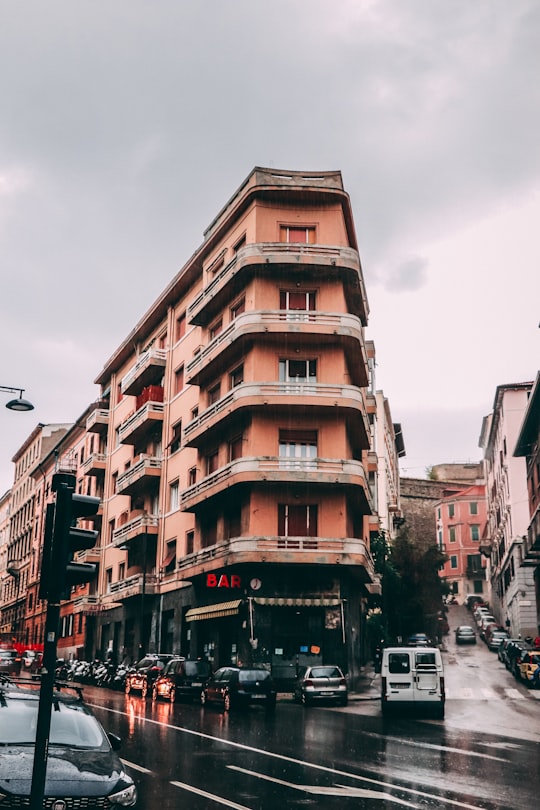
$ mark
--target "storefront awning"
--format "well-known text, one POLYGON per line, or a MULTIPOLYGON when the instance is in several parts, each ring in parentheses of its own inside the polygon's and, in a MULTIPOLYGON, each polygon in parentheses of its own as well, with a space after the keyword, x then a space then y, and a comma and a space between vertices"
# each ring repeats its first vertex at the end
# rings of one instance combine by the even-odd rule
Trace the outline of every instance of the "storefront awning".
POLYGON ((342 600, 338 598, 290 598, 268 597, 254 597, 255 604, 282 607, 333 607, 340 605, 342 600))
POLYGON ((188 610, 185 617, 186 622, 211 619, 227 616, 237 615, 241 604, 243 600, 239 599, 231 601, 202 606, 188 610))

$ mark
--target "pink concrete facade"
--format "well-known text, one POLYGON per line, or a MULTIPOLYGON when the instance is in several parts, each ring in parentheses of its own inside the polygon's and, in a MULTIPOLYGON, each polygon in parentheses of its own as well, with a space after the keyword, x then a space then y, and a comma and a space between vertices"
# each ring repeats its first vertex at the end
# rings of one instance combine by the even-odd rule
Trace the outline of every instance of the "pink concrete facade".
POLYGON ((457 598, 458 602, 462 603, 467 595, 476 594, 488 599, 488 592, 485 574, 486 561, 481 552, 480 547, 486 524, 486 499, 485 486, 477 484, 463 489, 456 488, 443 498, 436 507, 436 521, 438 546, 448 558, 440 574, 445 581, 451 594, 457 598))

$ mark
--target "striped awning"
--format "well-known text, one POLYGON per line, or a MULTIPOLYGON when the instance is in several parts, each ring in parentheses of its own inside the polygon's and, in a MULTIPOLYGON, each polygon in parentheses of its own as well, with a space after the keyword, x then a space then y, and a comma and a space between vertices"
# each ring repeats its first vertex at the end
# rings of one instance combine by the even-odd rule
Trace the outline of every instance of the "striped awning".
POLYGON ((334 607, 339 605, 342 600, 338 598, 290 598, 268 597, 254 597, 255 604, 282 607, 334 607))
POLYGON ((241 599, 225 602, 202 606, 188 610, 185 617, 185 621, 195 621, 211 619, 227 616, 237 615, 242 601, 241 599))

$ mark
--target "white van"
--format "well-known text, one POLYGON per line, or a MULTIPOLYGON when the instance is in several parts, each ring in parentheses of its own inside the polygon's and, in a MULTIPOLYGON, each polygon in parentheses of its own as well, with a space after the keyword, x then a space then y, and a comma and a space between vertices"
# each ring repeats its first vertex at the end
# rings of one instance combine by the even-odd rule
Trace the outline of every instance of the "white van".
POLYGON ((444 719, 445 695, 444 674, 441 653, 438 647, 401 647, 387 647, 383 651, 381 670, 381 709, 384 716, 391 708, 410 707, 426 708, 432 706, 438 718, 444 719))

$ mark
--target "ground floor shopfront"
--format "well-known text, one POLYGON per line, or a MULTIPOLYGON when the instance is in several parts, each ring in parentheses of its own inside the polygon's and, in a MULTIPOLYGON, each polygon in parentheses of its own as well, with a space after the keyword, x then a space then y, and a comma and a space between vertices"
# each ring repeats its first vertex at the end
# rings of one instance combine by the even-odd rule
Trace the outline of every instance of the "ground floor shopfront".
POLYGON ((192 577, 190 586, 159 595, 147 596, 141 605, 140 597, 128 600, 122 607, 100 616, 97 638, 98 654, 104 656, 111 651, 118 660, 127 657, 134 661, 147 652, 167 652, 208 659, 214 668, 228 664, 259 663, 270 666, 278 684, 284 687, 294 679, 299 667, 305 664, 332 663, 340 665, 353 683, 369 656, 365 631, 365 616, 367 605, 366 577, 362 570, 335 566, 276 566, 260 564, 226 568, 192 577))

